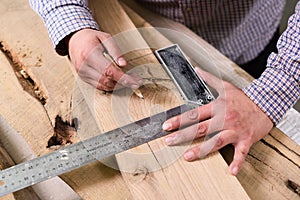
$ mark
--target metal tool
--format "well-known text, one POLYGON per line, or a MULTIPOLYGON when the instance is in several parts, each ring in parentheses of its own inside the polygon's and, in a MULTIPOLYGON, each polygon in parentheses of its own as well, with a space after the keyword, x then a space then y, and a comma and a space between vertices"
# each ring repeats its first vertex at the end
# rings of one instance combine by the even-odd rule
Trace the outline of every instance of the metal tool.
POLYGON ((176 83, 184 96, 188 102, 194 102, 182 105, 169 110, 113 130, 90 138, 86 140, 70 145, 50 153, 31 160, 0 171, 0 196, 19 190, 50 178, 67 172, 85 165, 89 163, 124 151, 161 137, 171 133, 162 130, 162 124, 167 119, 197 107, 201 104, 207 103, 212 99, 211 94, 203 82, 199 78, 195 72, 191 71, 189 62, 185 62, 183 57, 177 58, 180 62, 174 63, 174 59, 166 59, 169 53, 165 53, 171 49, 172 56, 183 56, 177 52, 179 47, 177 45, 166 48, 166 51, 162 49, 155 53, 160 56, 159 58, 163 60, 163 64, 165 68, 176 83), (201 92, 197 93, 197 98, 204 97, 204 99, 196 99, 188 94, 192 88, 194 90, 201 88, 201 92), (178 67, 186 67, 188 79, 180 78, 183 74, 178 71, 178 67), (192 86, 185 89, 186 83, 192 83, 192 86), (181 66, 169 66, 176 65, 179 63, 181 66), (189 79, 196 79, 191 81, 189 79))
POLYGON ((172 79, 176 85, 184 99, 188 102, 194 103, 196 104, 203 105, 208 103, 214 99, 214 97, 208 88, 199 76, 198 76, 193 67, 177 43, 168 47, 156 50, 155 54, 163 66, 166 71, 172 79))

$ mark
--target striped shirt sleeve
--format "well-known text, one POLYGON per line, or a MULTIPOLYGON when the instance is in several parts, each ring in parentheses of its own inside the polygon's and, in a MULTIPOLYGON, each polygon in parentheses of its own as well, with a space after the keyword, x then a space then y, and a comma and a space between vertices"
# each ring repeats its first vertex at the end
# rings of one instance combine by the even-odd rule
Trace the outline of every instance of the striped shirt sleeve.
POLYGON ((65 37, 74 32, 85 28, 89 28, 99 30, 99 26, 94 20, 91 12, 87 6, 87 1, 83 0, 30 0, 30 4, 33 10, 37 12, 43 20, 46 27, 48 31, 50 39, 55 47, 56 52, 61 55, 68 55, 68 50, 64 40, 65 37))
POLYGON ((269 56, 268 61, 267 68, 259 79, 255 80, 247 87, 243 89, 244 93, 266 113, 275 124, 279 122, 287 111, 294 105, 299 98, 300 94, 300 1, 296 7, 294 15, 290 17, 287 30, 281 36, 277 44, 278 52, 277 54, 273 53, 269 56))

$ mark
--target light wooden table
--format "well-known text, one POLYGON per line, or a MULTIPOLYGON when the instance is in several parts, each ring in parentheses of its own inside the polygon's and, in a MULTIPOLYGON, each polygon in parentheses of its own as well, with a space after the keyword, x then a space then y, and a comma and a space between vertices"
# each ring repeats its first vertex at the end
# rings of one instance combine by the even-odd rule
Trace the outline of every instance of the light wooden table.
MULTIPOLYGON (((213 199, 248 199, 247 193, 251 199, 295 199, 299 197, 290 188, 289 180, 299 184, 300 177, 299 170, 299 146, 275 128, 269 135, 252 147, 241 172, 236 178, 228 174, 225 160, 229 163, 232 156, 230 147, 223 149, 222 154, 216 153, 201 161, 190 163, 185 162, 181 158, 167 167, 152 171, 146 171, 162 163, 164 159, 158 160, 154 151, 165 146, 162 140, 155 141, 123 154, 117 155, 116 159, 120 167, 129 166, 134 173, 121 172, 98 162, 93 163, 60 176, 82 199, 213 199), (127 161, 132 157, 127 154, 140 152, 149 155, 143 164, 140 160, 127 161)), ((0 54, 0 93, 5 95, 0 95, 0 114, 13 129, 24 138, 36 155, 41 155, 53 150, 45 148, 48 140, 53 134, 56 116, 60 115, 64 120, 71 121, 74 116, 79 115, 81 122, 81 130, 88 130, 92 133, 98 133, 98 128, 103 132, 118 127, 120 122, 115 122, 111 109, 112 95, 86 90, 86 95, 92 94, 96 101, 92 101, 99 120, 98 127, 94 128, 88 109, 84 103, 77 84, 73 84, 76 77, 72 72, 73 68, 65 57, 59 57, 55 53, 40 19, 29 7, 27 1, 20 0, 11 2, 6 0, 0 3, 0 40, 6 49, 13 54, 12 59, 3 56, 8 53, 0 54), (28 74, 30 79, 24 77, 24 71, 28 74), (23 82, 35 83, 33 87, 23 82), (41 100, 41 96, 46 100, 46 105, 41 100), (20 74, 20 67, 24 70, 20 74)), ((90 1, 93 12, 98 13, 95 17, 103 30, 107 30, 114 35, 126 30, 133 30, 129 37, 139 42, 135 45, 145 46, 145 49, 131 52, 125 55, 129 62, 129 69, 137 66, 145 66, 142 70, 138 71, 145 79, 150 80, 142 89, 146 102, 135 98, 130 98, 130 114, 135 120, 149 115, 149 109, 157 104, 166 109, 174 106, 181 102, 177 96, 175 88, 163 71, 155 65, 149 66, 149 62, 158 64, 149 47, 154 44, 167 45, 173 39, 163 37, 160 33, 152 30, 151 26, 167 27, 182 32, 192 38, 208 53, 213 62, 218 64, 223 77, 239 86, 251 80, 249 76, 207 43, 180 24, 174 23, 132 4, 135 11, 141 14, 143 18, 139 17, 136 13, 125 7, 126 14, 117 1, 106 1, 90 1), (136 32, 134 27, 150 27, 151 31, 136 32), (117 26, 112 22, 118 22, 117 26)), ((32 190, 26 189, 22 195, 8 195, 0 199, 33 199, 32 190)), ((203 57, 196 63, 203 64, 204 68, 209 66, 209 62, 203 57)), ((11 161, 2 147, 3 159, 11 161)), ((83 135, 77 136, 74 141, 82 139, 83 135)))

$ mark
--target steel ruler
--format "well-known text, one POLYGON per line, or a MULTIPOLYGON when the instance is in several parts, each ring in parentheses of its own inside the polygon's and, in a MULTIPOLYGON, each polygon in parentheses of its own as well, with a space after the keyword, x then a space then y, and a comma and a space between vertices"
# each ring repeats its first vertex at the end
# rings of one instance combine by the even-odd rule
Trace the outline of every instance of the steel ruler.
POLYGON ((173 45, 155 52, 157 56, 160 60, 171 77, 180 89, 180 91, 188 103, 161 113, 154 115, 113 130, 67 146, 66 147, 28 161, 0 171, 0 196, 16 191, 51 178, 62 174, 90 163, 124 151, 140 145, 169 134, 169 132, 163 131, 161 127, 164 121, 169 118, 190 110, 207 103, 214 98, 203 82, 199 78, 194 71, 191 71, 190 64, 181 51, 178 45, 173 45), (181 78, 178 76, 183 76, 180 70, 184 70, 188 78, 181 78), (190 99, 190 94, 196 93, 196 100, 193 95, 190 99))
POLYGON ((93 137, 83 141, 67 146, 64 148, 45 155, 14 166, 3 170, 0 173, 0 196, 13 192, 64 173, 80 167, 89 163, 124 151, 153 140, 159 138, 168 134, 168 132, 162 131, 162 123, 166 119, 197 107, 196 105, 190 105, 186 104, 172 109, 138 121, 102 134, 93 137))

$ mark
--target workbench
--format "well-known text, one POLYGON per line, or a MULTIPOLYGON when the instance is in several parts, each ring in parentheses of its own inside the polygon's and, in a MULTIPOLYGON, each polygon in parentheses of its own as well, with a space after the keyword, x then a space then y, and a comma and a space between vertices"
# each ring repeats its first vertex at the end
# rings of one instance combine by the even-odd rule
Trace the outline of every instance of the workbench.
MULTIPOLYGON (((146 81, 141 90, 146 100, 128 95, 129 90, 122 90, 112 93, 105 93, 92 89, 78 78, 68 58, 59 56, 55 53, 41 19, 31 9, 27 1, 23 0, 10 1, 3 0, 0 5, 0 48, 0 109, 1 119, 0 134, 15 134, 16 141, 10 141, 10 149, 0 136, 0 168, 2 169, 36 156, 44 155, 63 146, 59 145, 46 148, 48 140, 55 134, 54 129, 59 117, 67 124, 73 134, 72 142, 76 142, 96 134, 102 133, 129 123, 128 119, 134 121, 173 107, 183 102, 175 86, 161 67, 153 54, 153 50, 174 43, 179 43, 193 63, 210 72, 215 74, 241 88, 247 85, 253 79, 248 74, 210 45, 184 26, 164 18, 145 9, 131 0, 118 1, 114 0, 89 1, 90 7, 102 30, 109 32, 127 49, 121 49, 128 62, 127 71, 137 73, 146 81), (20 140, 25 146, 22 157, 16 157, 12 151, 20 149, 20 140), (114 107, 119 102, 125 102, 126 111, 120 113, 114 107), (81 127, 77 133, 72 132, 74 124, 72 122, 76 117, 81 127), (194 43, 192 50, 185 40, 190 40, 194 43)), ((50 184, 41 193, 50 193, 60 196, 57 191, 68 193, 73 197, 86 200, 95 199, 299 199, 300 171, 300 147, 276 127, 271 132, 252 147, 239 174, 235 177, 228 173, 228 163, 232 161, 233 147, 229 146, 200 160, 191 163, 184 161, 180 154, 186 147, 167 148, 161 138, 102 161, 92 163, 57 177, 55 181, 62 185, 60 190, 50 184), (164 153, 158 153, 163 149, 164 153)), ((17 199, 41 199, 36 188, 29 187, 18 192, 0 198, 4 200, 17 199)))

